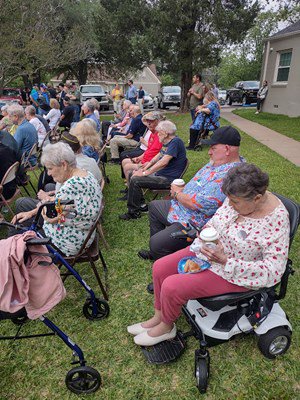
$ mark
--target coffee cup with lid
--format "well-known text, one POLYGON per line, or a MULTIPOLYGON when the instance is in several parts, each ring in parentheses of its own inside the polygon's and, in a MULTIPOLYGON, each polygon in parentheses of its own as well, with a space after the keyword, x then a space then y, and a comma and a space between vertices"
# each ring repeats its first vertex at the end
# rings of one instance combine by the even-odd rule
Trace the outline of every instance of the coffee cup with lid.
POLYGON ((219 235, 217 231, 213 228, 211 227, 210 227, 203 229, 200 233, 200 238, 205 246, 211 247, 216 247, 218 243, 219 235))

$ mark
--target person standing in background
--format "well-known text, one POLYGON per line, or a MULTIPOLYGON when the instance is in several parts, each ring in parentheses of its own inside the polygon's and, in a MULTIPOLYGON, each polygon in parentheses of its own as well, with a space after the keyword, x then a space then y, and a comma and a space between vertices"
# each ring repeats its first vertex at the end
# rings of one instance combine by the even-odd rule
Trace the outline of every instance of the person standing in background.
POLYGON ((144 91, 142 86, 140 86, 138 92, 138 104, 140 108, 142 115, 144 112, 143 105, 144 103, 145 91, 144 91))
POLYGON ((255 114, 259 114, 261 112, 261 108, 262 104, 264 101, 267 95, 268 91, 268 83, 265 79, 265 81, 263 81, 263 85, 262 86, 259 90, 257 94, 257 110, 255 113, 255 114))
POLYGON ((126 99, 131 101, 132 104, 136 104, 137 100, 137 90, 135 86, 134 87, 133 82, 132 80, 128 80, 128 85, 129 87, 126 93, 126 99))
POLYGON ((121 110, 121 102, 123 97, 123 92, 118 83, 116 83, 114 88, 111 93, 111 96, 113 100, 113 106, 115 115, 116 114, 120 114, 121 110))
POLYGON ((201 75, 196 73, 193 77, 193 84, 191 88, 189 90, 187 94, 189 98, 189 106, 192 119, 193 122, 195 118, 195 112, 196 108, 200 105, 203 105, 204 89, 203 85, 201 81, 201 75))

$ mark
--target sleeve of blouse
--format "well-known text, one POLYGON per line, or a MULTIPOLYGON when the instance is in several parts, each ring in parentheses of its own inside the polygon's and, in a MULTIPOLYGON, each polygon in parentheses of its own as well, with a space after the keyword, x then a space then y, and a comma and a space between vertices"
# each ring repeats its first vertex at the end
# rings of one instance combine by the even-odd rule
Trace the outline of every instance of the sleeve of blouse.
POLYGON ((270 237, 262 239, 262 260, 254 261, 246 261, 239 259, 229 257, 224 269, 225 272, 229 281, 237 280, 247 286, 249 286, 257 289, 263 287, 271 287, 280 281, 285 269, 288 256, 289 238, 289 222, 288 217, 285 213, 277 214, 273 217, 277 219, 269 223, 273 230, 273 232, 270 237))

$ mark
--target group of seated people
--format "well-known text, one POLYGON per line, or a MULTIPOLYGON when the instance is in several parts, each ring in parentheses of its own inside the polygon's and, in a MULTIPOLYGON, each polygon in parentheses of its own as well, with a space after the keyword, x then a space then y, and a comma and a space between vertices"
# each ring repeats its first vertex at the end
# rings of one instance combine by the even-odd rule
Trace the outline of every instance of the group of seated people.
MULTIPOLYGON (((246 163, 239 153, 241 138, 239 132, 231 126, 217 127, 211 137, 204 140, 208 147, 209 162, 201 168, 187 184, 172 183, 176 179, 181 178, 188 164, 184 142, 176 134, 176 126, 159 112, 155 111, 142 115, 137 105, 128 104, 123 102, 123 119, 108 126, 107 142, 112 152, 112 158, 121 164, 121 172, 127 184, 121 200, 127 201, 127 212, 119 216, 122 221, 135 220, 148 208, 144 206, 143 189, 169 190, 171 199, 151 201, 149 205, 150 241, 148 250, 140 250, 139 257, 153 261, 153 285, 147 289, 154 292, 154 314, 151 318, 128 327, 128 332, 133 335, 136 345, 151 346, 176 336, 176 320, 180 314, 181 308, 189 299, 269 287, 279 282, 284 271, 289 248, 289 219, 287 211, 279 199, 267 190, 269 182, 268 175, 253 164, 246 163), (188 241, 172 239, 171 234, 187 228, 190 219, 200 230, 207 227, 213 227, 218 235, 217 246, 207 248, 198 237, 190 248, 188 241), (196 255, 200 259, 205 256, 211 267, 201 273, 189 274, 178 274, 177 264, 182 258, 196 255)), ((75 213, 71 218, 69 208, 61 209, 57 217, 51 218, 43 213, 41 222, 42 230, 66 256, 76 255, 102 208, 101 173, 97 164, 101 143, 97 125, 91 108, 86 107, 86 117, 70 130, 63 133, 59 143, 44 145, 40 162, 45 168, 40 178, 37 199, 25 198, 17 200, 14 221, 30 224, 41 202, 52 200, 74 200, 75 213)), ((7 133, 17 144, 15 152, 28 151, 39 139, 37 130, 38 124, 31 108, 26 109, 26 118, 22 107, 13 106, 8 111, 9 119, 18 127, 13 137, 7 133)), ((208 91, 207 99, 200 111, 207 114, 214 113, 208 91)), ((13 146, 6 141, 3 146, 13 146)), ((0 151, 2 141, 0 133, 0 151)))
POLYGON ((142 210, 143 194, 142 190, 148 188, 170 188, 170 200, 155 200, 149 203, 149 213, 150 233, 149 250, 142 250, 137 254, 142 258, 154 261, 152 272, 154 282, 146 287, 150 293, 154 293, 154 315, 148 320, 128 326, 127 331, 134 336, 134 341, 137 345, 150 346, 175 337, 177 332, 175 323, 181 312, 181 307, 190 299, 213 296, 226 293, 241 292, 272 286, 279 282, 285 269, 289 244, 289 217, 287 211, 279 199, 267 190, 269 182, 268 175, 253 164, 248 164, 239 153, 241 136, 235 128, 228 126, 214 129, 212 136, 203 141, 209 146, 209 162, 198 171, 189 182, 183 185, 172 184, 173 180, 180 177, 186 164, 185 148, 180 138, 176 137, 176 126, 170 121, 165 120, 154 111, 145 115, 142 120, 152 133, 152 139, 156 134, 160 143, 149 161, 145 161, 144 157, 151 148, 151 141, 147 150, 142 152, 138 145, 135 149, 121 154, 122 169, 128 186, 121 200, 127 200, 128 212, 120 216, 121 220, 138 219, 142 210), (200 245, 191 245, 187 240, 171 238, 172 233, 185 230, 190 219, 199 230, 209 227, 213 227, 219 236, 217 244, 214 248, 206 246, 197 238, 200 245), (178 272, 178 262, 184 258, 193 256, 205 259, 209 262, 210 268, 200 273, 192 274, 182 274, 178 272))

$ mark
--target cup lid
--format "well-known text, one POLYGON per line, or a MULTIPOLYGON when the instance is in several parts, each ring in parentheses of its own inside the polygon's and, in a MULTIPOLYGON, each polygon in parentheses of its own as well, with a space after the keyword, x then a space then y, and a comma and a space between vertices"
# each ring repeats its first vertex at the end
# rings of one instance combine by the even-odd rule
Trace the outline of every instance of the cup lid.
POLYGON ((175 185, 184 185, 185 183, 186 182, 182 179, 179 178, 172 181, 174 182, 171 182, 175 185))
POLYGON ((204 228, 200 233, 200 239, 204 240, 205 241, 213 241, 218 239, 219 237, 218 232, 213 228, 204 228))

